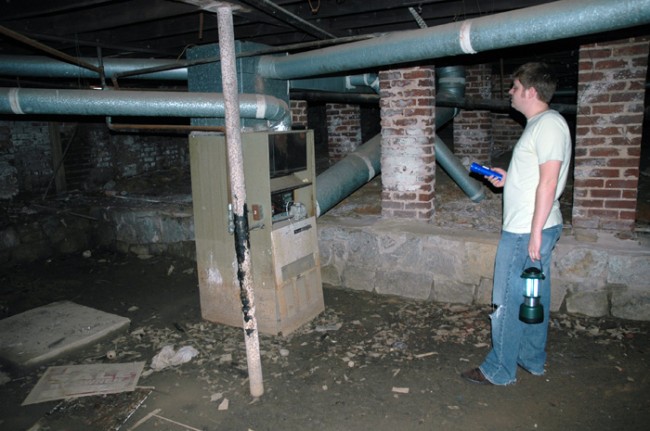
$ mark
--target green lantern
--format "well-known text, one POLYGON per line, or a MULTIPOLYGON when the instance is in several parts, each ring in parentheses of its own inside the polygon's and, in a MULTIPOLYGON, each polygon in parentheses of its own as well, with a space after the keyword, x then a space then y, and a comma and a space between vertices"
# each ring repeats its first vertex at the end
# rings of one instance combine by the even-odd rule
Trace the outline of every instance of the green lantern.
POLYGON ((519 316, 520 321, 530 324, 537 324, 543 322, 544 318, 543 307, 540 300, 539 287, 540 280, 545 279, 541 263, 539 268, 532 266, 524 269, 520 277, 524 279, 525 285, 524 302, 520 305, 519 316))

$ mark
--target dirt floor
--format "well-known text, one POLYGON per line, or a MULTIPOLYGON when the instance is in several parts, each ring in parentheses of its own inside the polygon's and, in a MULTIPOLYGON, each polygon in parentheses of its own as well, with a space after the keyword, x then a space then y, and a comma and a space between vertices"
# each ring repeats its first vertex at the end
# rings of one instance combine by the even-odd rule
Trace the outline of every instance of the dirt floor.
MULTIPOLYGON (((645 430, 650 420, 650 323, 552 314, 549 333, 547 375, 538 378, 520 370, 517 384, 507 387, 479 386, 463 381, 458 373, 481 362, 490 346, 489 308, 408 300, 324 286, 326 312, 287 337, 260 335, 265 394, 257 400, 250 397, 243 330, 204 321, 201 317, 195 263, 177 258, 127 256, 93 250, 90 258, 77 255, 0 269, 0 319, 56 301, 67 300, 132 319, 129 332, 28 371, 0 366, 0 430, 192 430, 427 430, 645 430), (48 367, 56 365, 123 363, 145 361, 137 391, 20 406, 48 367), (195 347, 200 354, 186 363, 154 372, 151 367, 152 358, 166 345, 195 347)), ((442 174, 437 179, 436 225, 499 232, 501 196, 489 193, 480 204, 472 203, 442 174)), ((111 192, 121 196, 189 193, 186 175, 182 172, 172 175, 115 185, 111 192)), ((381 185, 379 177, 331 211, 333 216, 378 217, 381 185)))
POLYGON ((556 313, 551 318, 546 376, 536 377, 520 371, 517 384, 508 387, 478 386, 461 380, 458 373, 481 362, 490 344, 488 317, 489 307, 435 304, 325 287, 326 312, 288 336, 260 336, 265 394, 257 400, 249 396, 243 330, 202 321, 200 314, 197 279, 193 262, 165 257, 140 258, 133 256, 95 253, 90 257, 75 256, 11 268, 0 272, 0 318, 63 299, 131 318, 130 332, 32 370, 0 369, 0 430, 107 430, 111 429, 164 430, 400 430, 423 429, 458 430, 645 430, 650 419, 650 380, 648 374, 650 355, 650 322, 641 322, 574 317, 556 313), (111 363, 105 354, 113 349, 117 353, 112 362, 146 361, 139 391, 20 406, 48 365, 111 363), (150 370, 151 358, 166 345, 195 347, 200 354, 186 363, 156 371, 150 370))

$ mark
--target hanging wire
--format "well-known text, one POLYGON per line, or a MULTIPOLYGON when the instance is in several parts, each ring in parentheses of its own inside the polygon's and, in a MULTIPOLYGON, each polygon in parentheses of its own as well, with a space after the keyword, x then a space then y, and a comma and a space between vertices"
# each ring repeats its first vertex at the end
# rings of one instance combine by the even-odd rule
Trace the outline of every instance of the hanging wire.
POLYGON ((320 6, 320 0, 318 0, 316 7, 313 6, 311 0, 308 0, 308 3, 312 13, 314 15, 318 13, 320 6))

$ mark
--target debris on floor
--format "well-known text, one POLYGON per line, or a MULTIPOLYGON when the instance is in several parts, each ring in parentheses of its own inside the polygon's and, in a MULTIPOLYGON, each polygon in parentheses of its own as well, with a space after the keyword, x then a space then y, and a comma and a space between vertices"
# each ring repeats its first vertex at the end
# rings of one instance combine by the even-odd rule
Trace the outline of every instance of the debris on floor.
POLYGON ((81 430, 119 430, 145 401, 152 391, 148 388, 136 388, 134 391, 108 395, 100 395, 64 400, 59 403, 31 427, 28 431, 64 430, 68 431, 81 430))
POLYGON ((26 405, 62 399, 127 392, 135 390, 137 383, 144 366, 144 362, 136 362, 132 363, 107 363, 57 366, 49 367, 42 376, 22 404, 26 405))
POLYGON ((180 365, 186 363, 199 354, 198 350, 191 346, 183 346, 177 352, 172 345, 167 345, 162 348, 160 352, 153 357, 150 366, 155 371, 159 371, 167 367, 180 365))

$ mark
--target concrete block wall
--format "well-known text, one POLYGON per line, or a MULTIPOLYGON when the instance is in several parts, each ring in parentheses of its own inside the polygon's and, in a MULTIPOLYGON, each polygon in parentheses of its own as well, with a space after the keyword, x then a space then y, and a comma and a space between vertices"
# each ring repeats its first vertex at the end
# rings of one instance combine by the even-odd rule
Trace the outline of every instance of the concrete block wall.
POLYGON ((410 68, 384 71, 379 73, 380 91, 380 113, 382 128, 381 134, 382 138, 381 148, 382 194, 381 212, 383 217, 409 219, 413 219, 425 222, 431 220, 435 213, 435 69, 427 67, 410 68))
MULTIPOLYGON (((466 158, 469 162, 477 162, 483 164, 491 164, 491 148, 493 143, 492 130, 492 117, 490 111, 472 110, 473 111, 463 110, 453 119, 453 132, 454 136, 453 149, 455 155, 462 159, 466 158)), ((480 64, 466 67, 466 81, 465 98, 479 100, 490 100, 492 92, 492 78, 490 65, 480 64)))
POLYGON ((638 185, 646 74, 647 70, 649 38, 644 37, 586 45, 580 48, 579 65, 578 105, 575 154, 573 220, 573 227, 614 230, 631 230, 635 227, 637 193, 638 185))
POLYGON ((331 103, 326 103, 326 115, 328 139, 328 154, 331 163, 338 161, 345 157, 348 153, 353 152, 361 143, 361 129, 360 106, 358 105, 331 103))

